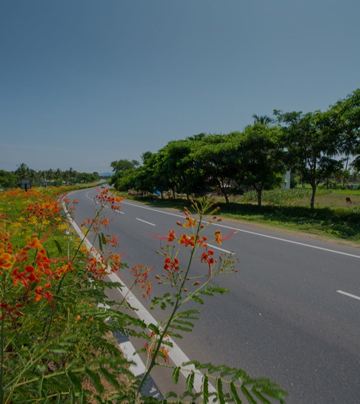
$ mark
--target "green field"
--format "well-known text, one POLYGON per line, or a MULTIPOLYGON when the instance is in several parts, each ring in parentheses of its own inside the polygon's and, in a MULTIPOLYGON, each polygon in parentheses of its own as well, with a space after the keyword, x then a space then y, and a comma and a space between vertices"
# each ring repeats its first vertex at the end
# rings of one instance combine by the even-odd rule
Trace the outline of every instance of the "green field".
MULTIPOLYGON (((215 196, 211 197, 216 205, 221 207, 219 215, 225 218, 244 221, 256 226, 258 225, 286 231, 304 233, 342 243, 350 243, 360 245, 360 190, 332 190, 318 189, 315 201, 315 209, 311 211, 310 206, 311 189, 304 189, 279 190, 263 191, 263 206, 257 207, 257 198, 255 192, 248 192, 241 196, 231 196, 229 205, 225 203, 224 198, 215 196), (352 203, 346 202, 346 196, 350 197, 352 203)), ((137 197, 136 200, 149 204, 173 208, 182 210, 183 206, 191 206, 185 198, 179 198, 175 200, 167 199, 154 199, 154 197, 137 197)))

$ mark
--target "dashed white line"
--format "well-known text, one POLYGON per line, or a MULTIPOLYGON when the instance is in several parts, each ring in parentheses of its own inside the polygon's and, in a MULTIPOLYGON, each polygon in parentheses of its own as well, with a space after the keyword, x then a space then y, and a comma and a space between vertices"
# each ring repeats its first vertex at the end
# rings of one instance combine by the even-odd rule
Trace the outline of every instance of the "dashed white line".
POLYGON ((156 226, 156 224, 151 223, 141 219, 137 218, 135 219, 139 221, 140 221, 153 226, 156 226))
POLYGON ((208 246, 214 249, 216 249, 229 254, 235 255, 235 253, 231 251, 226 250, 216 246, 209 244, 208 245, 208 246))
POLYGON ((355 299, 360 300, 360 297, 346 292, 339 290, 337 290, 337 293, 339 293, 355 299))

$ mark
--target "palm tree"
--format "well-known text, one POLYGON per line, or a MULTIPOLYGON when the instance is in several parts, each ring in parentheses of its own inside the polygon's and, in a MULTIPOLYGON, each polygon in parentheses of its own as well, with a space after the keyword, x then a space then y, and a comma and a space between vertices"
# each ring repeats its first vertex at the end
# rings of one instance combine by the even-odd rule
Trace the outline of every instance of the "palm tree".
POLYGON ((21 163, 15 171, 15 173, 18 177, 20 179, 29 179, 30 175, 30 171, 31 171, 28 166, 24 163, 21 163))
POLYGON ((252 116, 254 119, 254 124, 258 123, 262 125, 267 126, 274 121, 269 117, 267 115, 259 116, 255 114, 252 115, 252 116))

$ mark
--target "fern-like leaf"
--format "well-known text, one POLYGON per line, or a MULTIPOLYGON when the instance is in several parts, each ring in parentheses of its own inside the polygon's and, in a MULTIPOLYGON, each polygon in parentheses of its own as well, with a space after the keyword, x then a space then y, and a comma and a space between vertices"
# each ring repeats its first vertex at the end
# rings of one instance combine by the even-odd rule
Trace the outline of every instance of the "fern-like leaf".
POLYGON ((184 312, 179 312, 176 317, 177 318, 181 318, 193 320, 197 320, 200 318, 193 315, 198 314, 200 314, 200 311, 195 309, 189 309, 191 310, 182 311, 184 312))
POLYGON ((177 398, 177 394, 174 392, 169 392, 165 395, 165 399, 172 398, 177 398))
POLYGON ((246 387, 242 386, 241 387, 242 392, 250 404, 257 404, 253 397, 252 397, 250 393, 247 389, 246 387))
POLYGON ((173 372, 172 377, 173 382, 176 384, 178 383, 181 367, 176 367, 173 372))
POLYGON ((103 248, 101 234, 98 234, 99 248, 101 252, 103 252, 103 248))
POLYGON ((235 403, 238 404, 242 404, 242 402, 239 396, 238 395, 237 390, 235 386, 231 381, 230 384, 230 388, 231 394, 233 398, 235 403))
POLYGON ((85 372, 88 377, 93 385, 99 393, 99 394, 103 394, 104 390, 104 388, 101 382, 100 378, 98 374, 94 372, 89 369, 85 369, 85 372))
POLYGON ((152 331, 157 335, 161 334, 160 333, 159 329, 156 325, 152 324, 150 324, 149 323, 148 328, 152 331))
POLYGON ((221 378, 217 378, 216 381, 216 386, 218 397, 219 403, 221 404, 225 404, 223 389, 222 382, 221 378))
POLYGON ((191 332, 192 330, 192 328, 190 328, 179 325, 172 324, 171 327, 174 329, 178 329, 185 332, 191 332))
POLYGON ((254 390, 252 390, 254 395, 262 402, 260 403, 267 404, 271 404, 271 402, 264 397, 261 393, 256 390, 252 389, 254 390))
POLYGON ((208 376, 205 374, 203 377, 202 386, 203 400, 203 404, 208 404, 209 400, 209 387, 208 376))
POLYGON ((191 322, 183 320, 175 319, 174 318, 173 323, 176 323, 189 326, 190 327, 194 327, 194 324, 191 322))
POLYGON ((74 387, 75 391, 82 391, 82 382, 80 378, 77 375, 70 371, 68 371, 67 374, 67 376, 72 386, 74 387))
POLYGON ((192 370, 191 372, 187 377, 186 382, 186 386, 189 392, 191 393, 194 387, 195 374, 192 370))
POLYGON ((167 331, 167 333, 168 335, 173 337, 176 338, 182 339, 183 337, 181 334, 175 333, 171 331, 167 331))
POLYGON ((119 389, 120 387, 120 386, 115 376, 112 374, 106 369, 102 367, 99 368, 99 373, 103 376, 106 381, 111 384, 114 388, 119 389))

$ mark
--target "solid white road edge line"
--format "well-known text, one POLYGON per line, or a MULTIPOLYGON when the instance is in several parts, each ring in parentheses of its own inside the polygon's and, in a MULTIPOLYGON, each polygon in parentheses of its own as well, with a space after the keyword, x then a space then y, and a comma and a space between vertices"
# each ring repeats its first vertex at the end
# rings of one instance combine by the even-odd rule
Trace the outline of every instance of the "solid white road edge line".
POLYGON ((140 221, 153 226, 155 226, 157 225, 146 221, 139 218, 136 218, 136 220, 140 221))
MULTIPOLYGON (((356 255, 339 251, 317 246, 285 239, 283 238, 267 235, 247 230, 241 229, 234 227, 224 225, 217 223, 211 223, 211 225, 229 229, 234 230, 241 232, 258 236, 276 240, 306 247, 316 249, 333 253, 343 255, 360 259, 360 255, 356 255)), ((168 212, 164 212, 157 209, 141 206, 134 204, 126 202, 122 202, 122 203, 148 210, 152 210, 156 212, 174 216, 177 217, 184 218, 184 215, 175 214, 168 212)))
POLYGON ((346 292, 339 290, 337 290, 337 294, 338 293, 345 295, 349 297, 351 297, 355 299, 360 300, 360 297, 346 292))
MULTIPOLYGON (((169 337, 169 342, 173 343, 173 348, 169 351, 168 355, 175 365, 181 367, 181 372, 186 378, 192 370, 195 373, 194 388, 199 394, 201 392, 202 380, 203 374, 195 369, 195 365, 182 366, 182 364, 191 361, 173 340, 173 339, 169 337)), ((158 323, 155 319, 146 309, 130 290, 120 280, 118 276, 113 273, 107 275, 111 282, 122 283, 121 289, 117 288, 121 295, 128 301, 130 305, 136 309, 135 312, 139 318, 147 324, 152 324, 156 325, 158 323)), ((63 206, 64 210, 67 214, 68 220, 81 239, 83 239, 86 246, 89 251, 94 248, 87 238, 83 234, 80 229, 71 217, 67 211, 64 203, 63 206)), ((216 390, 209 382, 209 392, 216 392, 216 390)), ((92 252, 93 256, 98 258, 98 254, 92 252)))
POLYGON ((127 342, 120 343, 119 346, 121 350, 127 359, 136 363, 135 365, 130 365, 129 369, 135 377, 145 373, 146 369, 139 355, 135 354, 135 349, 131 342, 129 341, 125 341, 127 342))

